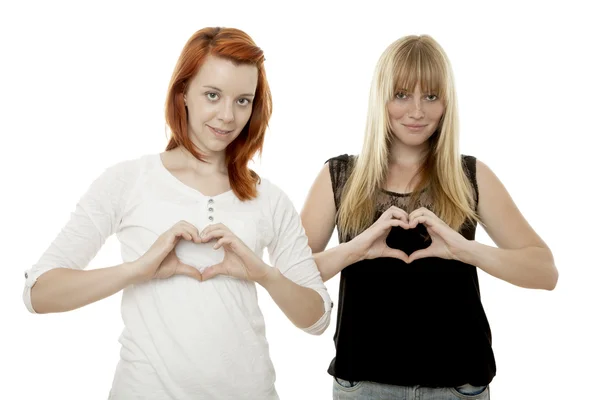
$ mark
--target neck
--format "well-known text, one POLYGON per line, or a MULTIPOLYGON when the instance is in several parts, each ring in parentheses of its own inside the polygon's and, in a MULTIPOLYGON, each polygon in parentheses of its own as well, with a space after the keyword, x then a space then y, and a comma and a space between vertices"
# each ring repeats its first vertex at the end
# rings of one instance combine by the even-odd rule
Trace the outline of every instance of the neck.
POLYGON ((195 157, 183 146, 179 146, 178 148, 185 163, 188 167, 202 174, 213 174, 218 173, 223 174, 227 174, 227 167, 225 163, 225 151, 215 152, 206 151, 199 146, 197 146, 200 152, 203 156, 204 161, 200 161, 195 157))
POLYGON ((424 160, 429 150, 429 143, 428 141, 418 146, 409 146, 396 139, 391 143, 389 154, 389 163, 403 167, 412 168, 419 167, 424 160))

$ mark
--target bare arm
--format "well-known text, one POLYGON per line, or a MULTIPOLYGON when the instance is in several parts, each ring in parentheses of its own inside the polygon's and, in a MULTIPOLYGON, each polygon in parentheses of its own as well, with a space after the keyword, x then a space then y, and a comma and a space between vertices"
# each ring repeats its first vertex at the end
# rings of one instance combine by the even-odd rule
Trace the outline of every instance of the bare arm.
POLYGON ((315 254, 315 261, 321 273, 323 281, 325 282, 332 278, 346 267, 363 259, 361 256, 354 251, 350 243, 343 243, 320 253, 315 254))
POLYGON ((66 268, 57 268, 46 272, 40 276, 35 284, 31 289, 31 303, 36 313, 53 313, 73 310, 106 298, 118 292, 133 282, 131 270, 126 263, 116 266, 91 270, 81 270, 66 268))
POLYGON ((347 266, 353 263, 354 257, 348 250, 348 246, 337 246, 331 249, 324 251, 332 235, 335 225, 336 210, 331 180, 329 172, 329 163, 326 163, 321 170, 318 175, 310 190, 300 215, 308 239, 309 247, 313 250, 314 257, 322 277, 323 281, 329 280, 347 266))
POLYGON ((310 288, 302 286, 285 277, 277 268, 270 268, 271 273, 267 279, 256 281, 265 288, 271 297, 282 311, 295 326, 302 329, 306 329, 316 324, 325 315, 326 311, 323 299, 318 292, 310 288))
POLYGON ((90 270, 63 268, 52 269, 39 276, 36 283, 30 288, 31 306, 36 313, 47 313, 68 311, 79 308, 110 296, 130 285, 144 282, 156 278, 168 278, 174 275, 185 275, 202 281, 202 276, 198 270, 181 262, 175 254, 174 248, 181 239, 200 242, 199 234, 196 227, 185 221, 181 221, 159 236, 147 252, 134 262, 125 263, 112 267, 90 270))
POLYGON ((477 266, 491 275, 521 287, 551 290, 555 288, 558 278, 558 272, 551 252, 546 244, 532 228, 520 212, 506 189, 494 173, 482 162, 477 160, 477 179, 480 197, 478 211, 486 231, 498 248, 471 241, 468 248, 458 256, 464 262, 477 266))

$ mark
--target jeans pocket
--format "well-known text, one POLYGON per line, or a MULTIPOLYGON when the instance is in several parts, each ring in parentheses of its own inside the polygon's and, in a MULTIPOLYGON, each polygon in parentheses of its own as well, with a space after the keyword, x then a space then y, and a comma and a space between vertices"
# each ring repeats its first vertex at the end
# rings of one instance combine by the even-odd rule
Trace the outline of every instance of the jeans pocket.
POLYGON ((358 386, 362 383, 359 381, 348 381, 340 378, 334 377, 334 380, 337 386, 343 388, 341 389, 352 390, 358 388, 358 386))
POLYGON ((487 399, 488 386, 473 386, 469 384, 465 384, 458 387, 452 388, 451 391, 461 399, 487 399))

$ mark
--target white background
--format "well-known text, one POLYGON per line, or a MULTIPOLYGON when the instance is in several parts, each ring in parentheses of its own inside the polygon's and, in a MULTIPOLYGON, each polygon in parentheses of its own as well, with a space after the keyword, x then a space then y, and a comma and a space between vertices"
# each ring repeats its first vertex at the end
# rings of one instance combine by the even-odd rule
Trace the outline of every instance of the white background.
MULTIPOLYGON (((493 400, 594 398, 599 374, 598 281, 600 277, 597 245, 600 222, 597 209, 599 74, 597 13, 586 2, 568 1, 555 5, 531 2, 484 4, 463 2, 369 1, 360 6, 325 1, 275 5, 251 1, 216 1, 109 2, 21 1, 0 7, 0 110, 2 142, 1 168, 2 254, 4 276, 0 281, 2 320, 0 331, 0 398, 5 399, 106 399, 119 355, 120 294, 67 314, 29 315, 22 303, 23 272, 40 256, 68 218, 76 202, 94 178, 114 162, 162 151, 166 143, 163 106, 170 74, 185 42, 196 30, 206 26, 230 26, 246 30, 266 53, 266 67, 274 98, 274 112, 262 157, 253 167, 288 193, 299 212, 314 178, 327 158, 344 153, 357 153, 361 148, 370 80, 379 54, 395 39, 408 34, 431 34, 447 50, 455 72, 461 121, 461 152, 477 156, 495 170, 528 220, 552 249, 561 276, 554 292, 521 289, 480 272, 482 298, 492 328, 498 373, 491 386, 493 400)), ((310 336, 295 328, 261 289, 260 303, 265 315, 271 354, 277 373, 276 387, 282 399, 330 399, 332 381, 326 370, 334 353, 335 312, 330 327, 321 337, 310 336)), ((118 242, 112 237, 93 261, 92 268, 119 264, 118 242)), ((326 283, 337 306, 339 278, 326 283)), ((481 228, 476 240, 492 244, 481 228)), ((412 324, 398 316, 399 324, 412 324)), ((335 233, 329 246, 337 244, 335 233)))

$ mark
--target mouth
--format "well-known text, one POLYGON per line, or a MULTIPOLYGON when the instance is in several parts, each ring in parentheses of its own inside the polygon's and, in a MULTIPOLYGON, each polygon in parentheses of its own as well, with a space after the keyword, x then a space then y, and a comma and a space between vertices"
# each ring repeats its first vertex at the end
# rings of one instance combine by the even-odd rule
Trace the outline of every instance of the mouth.
POLYGON ((409 124, 403 124, 406 128, 412 131, 419 131, 425 128, 427 125, 409 124))
POLYGON ((232 130, 224 130, 215 128, 209 125, 205 125, 216 135, 222 137, 226 136, 231 133, 234 131, 232 130))

